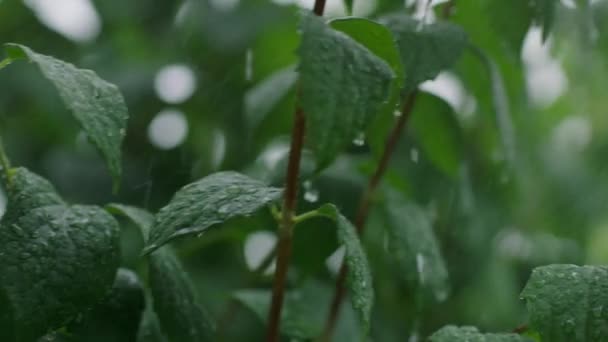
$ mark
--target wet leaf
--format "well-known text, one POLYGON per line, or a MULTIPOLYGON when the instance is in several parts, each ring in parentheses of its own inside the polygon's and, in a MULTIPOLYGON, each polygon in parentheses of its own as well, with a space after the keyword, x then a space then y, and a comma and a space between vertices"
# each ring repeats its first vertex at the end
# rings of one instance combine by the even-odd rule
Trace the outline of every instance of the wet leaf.
POLYGON ((4 308, 0 314, 0 341, 32 341, 49 331, 60 327, 76 316, 100 301, 112 286, 119 261, 119 230, 117 222, 110 215, 100 208, 92 206, 73 206, 55 205, 32 209, 12 223, 6 224, 2 222, 0 232, 0 273, 0 307, 4 308))
POLYGON ((36 64, 44 76, 54 84, 62 99, 81 126, 91 142, 97 147, 105 159, 114 180, 114 185, 117 189, 121 175, 121 145, 126 132, 128 116, 128 111, 122 95, 116 86, 101 79, 91 70, 78 69, 73 65, 46 55, 39 54, 27 47, 15 44, 6 44, 5 47, 10 58, 15 59, 25 59, 36 64))
POLYGON ((195 290, 189 277, 185 272, 179 260, 168 245, 149 255, 149 281, 155 310, 160 320, 162 330, 171 341, 195 342, 214 341, 214 325, 210 318, 198 302, 195 290))
POLYGON ((446 326, 439 330, 429 337, 429 342, 525 342, 529 340, 516 334, 500 333, 501 334, 489 333, 484 334, 479 332, 477 328, 468 326, 461 327, 451 326, 446 326))
POLYGON ((156 215, 155 222, 150 233, 150 238, 144 252, 149 253, 177 237, 187 235, 204 233, 209 227, 220 224, 232 218, 250 215, 267 205, 278 200, 282 194, 282 189, 269 187, 263 183, 236 172, 227 171, 213 174, 198 181, 185 186, 175 194, 172 200, 156 215))
POLYGON ((154 215, 144 209, 139 208, 122 204, 113 203, 109 204, 105 207, 107 211, 113 214, 121 215, 127 218, 137 225, 141 232, 145 243, 148 240, 149 232, 154 222, 154 215))
POLYGON ((535 268, 528 282, 521 295, 525 301, 530 317, 530 325, 540 333, 543 341, 566 342, 602 341, 608 339, 608 267, 602 266, 581 266, 562 264, 556 264, 535 268))
POLYGON ((317 158, 317 168, 322 169, 328 166, 342 150, 349 146, 355 138, 362 133, 377 114, 388 99, 394 75, 389 65, 365 47, 345 34, 329 27, 319 18, 311 15, 303 17, 302 30, 302 40, 299 53, 301 59, 299 68, 301 92, 301 105, 307 120, 307 143, 313 150, 317 158))

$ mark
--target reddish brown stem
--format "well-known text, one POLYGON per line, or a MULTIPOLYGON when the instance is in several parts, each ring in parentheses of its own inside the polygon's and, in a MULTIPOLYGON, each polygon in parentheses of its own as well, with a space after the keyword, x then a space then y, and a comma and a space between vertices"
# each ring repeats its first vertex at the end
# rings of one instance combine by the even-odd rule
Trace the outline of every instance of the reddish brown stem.
POLYGON ((517 327, 512 330, 513 333, 520 334, 524 333, 528 330, 528 326, 527 324, 523 324, 517 327))
MULTIPOLYGON (((269 313, 268 319, 267 342, 278 342, 280 337, 280 318, 284 299, 287 276, 292 249, 293 229, 297 202, 298 182, 301 157, 304 141, 306 122, 304 112, 298 103, 295 113, 287 172, 282 215, 279 230, 279 240, 277 246, 277 257, 274 281, 273 286, 271 307, 269 313)), ((316 0, 314 6, 313 13, 322 17, 325 7, 325 0, 316 0)))
MULTIPOLYGON (((363 233, 374 195, 379 184, 388 167, 391 158, 393 154, 403 130, 414 107, 417 91, 413 91, 404 101, 399 119, 393 128, 386 142, 384 151, 373 175, 370 179, 360 201, 355 221, 355 226, 359 235, 363 233)), ((347 272, 347 266, 343 263, 340 269, 336 283, 335 291, 326 325, 321 340, 326 342, 331 340, 339 315, 340 309, 346 293, 346 289, 345 285, 347 272)))

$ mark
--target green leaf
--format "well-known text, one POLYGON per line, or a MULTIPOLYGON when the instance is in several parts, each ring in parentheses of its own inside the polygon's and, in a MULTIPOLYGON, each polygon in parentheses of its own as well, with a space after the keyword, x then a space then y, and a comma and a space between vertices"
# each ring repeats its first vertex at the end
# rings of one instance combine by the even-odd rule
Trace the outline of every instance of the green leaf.
POLYGON ((542 30, 542 39, 544 43, 551 32, 555 18, 556 6, 559 1, 553 0, 535 0, 536 12, 536 19, 537 23, 541 26, 542 30))
POLYGON ((277 188, 269 187, 263 183, 236 172, 227 171, 213 174, 184 187, 176 193, 170 203, 160 210, 156 216, 154 224, 150 232, 150 237, 144 253, 149 253, 177 237, 187 235, 204 233, 207 229, 215 225, 223 223, 232 218, 251 215, 263 207, 278 200, 282 195, 282 190, 277 188))
POLYGON ((293 88, 297 80, 298 75, 295 70, 295 66, 290 66, 274 73, 251 89, 245 95, 245 111, 248 123, 249 131, 254 131, 264 119, 275 107, 293 88))
POLYGON ((388 238, 388 253, 394 260, 399 269, 397 273, 407 284, 410 292, 414 294, 418 301, 417 305, 421 307, 426 301, 440 302, 446 299, 449 291, 448 272, 434 232, 431 219, 426 211, 415 204, 404 199, 402 195, 395 192, 390 192, 386 199, 385 206, 387 220, 388 238))
POLYGON ((421 83, 427 80, 434 79, 441 71, 451 67, 459 58, 468 44, 468 36, 462 28, 454 24, 443 22, 424 25, 420 22, 404 14, 393 14, 381 18, 381 23, 385 24, 394 34, 399 48, 406 76, 405 85, 405 93, 413 90, 421 83))
POLYGON ((32 341, 50 330, 58 328, 101 300, 112 285, 119 262, 119 230, 117 222, 110 215, 100 208, 92 206, 70 206, 56 205, 32 209, 14 222, 7 224, 3 221, 0 230, 0 293, 0 307, 4 308, 0 314, 0 341, 32 341))
POLYGON ((25 168, 14 168, 9 171, 10 179, 11 180, 7 190, 7 196, 8 200, 7 209, 2 221, 6 225, 12 223, 33 209, 51 205, 61 205, 65 203, 57 193, 55 188, 49 181, 25 168))
POLYGON ((515 158, 516 148, 514 128, 509 107, 509 101, 502 75, 496 63, 482 50, 472 45, 471 49, 484 65, 489 73, 491 83, 492 97, 497 124, 506 158, 509 162, 513 163, 515 158))
POLYGON ((534 18, 534 10, 532 6, 532 2, 528 0, 512 0, 508 1, 498 0, 492 0, 485 3, 486 13, 493 29, 499 37, 503 38, 505 46, 511 51, 513 56, 519 59, 522 45, 525 37, 531 25, 534 18))
POLYGON ((154 222, 154 215, 144 209, 136 207, 120 204, 114 203, 106 205, 105 209, 112 214, 121 215, 131 220, 141 231, 145 243, 148 240, 149 232, 154 222))
POLYGON ((317 168, 322 169, 329 165, 342 150, 349 146, 354 139, 365 130, 367 126, 381 109, 390 94, 390 89, 394 76, 389 65, 366 48, 345 34, 332 29, 319 18, 310 15, 303 18, 302 29, 302 38, 299 53, 301 59, 299 68, 301 93, 301 106, 307 118, 307 143, 313 150, 317 158, 317 168))
POLYGON ((137 275, 131 270, 120 268, 117 273, 112 290, 102 303, 98 304, 90 311, 85 314, 83 320, 67 328, 72 335, 71 340, 76 341, 99 342, 111 341, 116 342, 130 342, 135 341, 140 323, 144 306, 144 294, 142 285, 137 275))
POLYGON ((195 342, 208 341, 213 341, 214 325, 208 315, 198 303, 195 289, 177 257, 167 245, 153 253, 149 257, 149 281, 155 310, 160 320, 162 329, 171 341, 195 342))
POLYGON ((337 226, 338 240, 345 248, 345 262, 348 268, 347 282, 349 287, 351 300, 353 307, 358 313, 363 325, 363 330, 365 334, 369 330, 371 311, 374 301, 374 293, 372 283, 372 276, 367 257, 359 239, 358 234, 355 228, 339 211, 334 205, 328 204, 319 208, 318 212, 335 220, 337 226))
POLYGON ((477 328, 468 326, 461 327, 451 326, 446 326, 439 330, 429 337, 429 342, 524 342, 529 340, 516 334, 500 333, 501 334, 489 333, 483 334, 479 332, 477 328))
POLYGON ((5 47, 10 58, 15 59, 23 58, 37 64, 43 75, 54 84, 65 104, 70 109, 90 140, 99 150, 105 159, 114 180, 114 186, 117 190, 121 174, 121 145, 126 132, 128 116, 128 111, 122 95, 116 86, 101 79, 91 70, 78 69, 73 65, 45 55, 39 54, 24 46, 15 44, 6 44, 5 47))
POLYGON ((353 11, 353 6, 354 0, 344 0, 344 4, 346 12, 348 15, 352 15, 353 11))
POLYGON ((162 332, 160 327, 160 323, 157 315, 152 308, 148 307, 143 313, 137 337, 137 342, 165 342, 167 341, 162 332))
POLYGON ((608 339, 608 267, 602 266, 581 266, 561 264, 536 267, 521 295, 525 301, 530 317, 530 325, 540 333, 543 341, 560 342, 604 341, 608 339))
POLYGON ((419 93, 417 97, 416 107, 410 118, 410 127, 415 140, 419 143, 426 157, 431 160, 437 168, 453 178, 457 178, 463 155, 463 139, 461 135, 461 127, 454 114, 453 108, 441 99, 433 95, 423 93, 419 93))

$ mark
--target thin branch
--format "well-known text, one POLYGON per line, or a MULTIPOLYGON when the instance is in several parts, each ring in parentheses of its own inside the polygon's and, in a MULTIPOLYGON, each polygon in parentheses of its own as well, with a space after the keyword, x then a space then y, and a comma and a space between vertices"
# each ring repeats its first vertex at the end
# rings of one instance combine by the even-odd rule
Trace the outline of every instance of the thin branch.
MULTIPOLYGON (((413 91, 405 100, 401 109, 401 114, 386 142, 385 147, 377 168, 369 181, 366 189, 363 194, 359 205, 355 222, 355 226, 359 235, 363 233, 373 198, 378 186, 388 167, 391 158, 397 146, 399 140, 413 109, 417 95, 417 91, 413 91)), ((337 322, 342 302, 346 293, 346 289, 345 285, 347 272, 347 266, 343 262, 336 283, 336 287, 329 314, 321 341, 330 341, 337 322)))

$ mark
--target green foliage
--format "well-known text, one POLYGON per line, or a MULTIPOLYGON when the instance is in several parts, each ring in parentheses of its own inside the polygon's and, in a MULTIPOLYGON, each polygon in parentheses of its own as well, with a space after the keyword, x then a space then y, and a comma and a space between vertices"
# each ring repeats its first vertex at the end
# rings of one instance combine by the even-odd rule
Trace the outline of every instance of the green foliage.
POLYGON ((44 76, 53 83, 66 105, 72 112, 74 116, 86 133, 89 139, 100 151, 107 163, 117 188, 120 180, 121 172, 121 145, 125 135, 128 116, 128 111, 124 99, 116 86, 101 79, 93 71, 78 69, 73 65, 45 55, 39 54, 22 45, 12 44, 6 44, 5 47, 9 56, 12 60, 25 59, 37 65, 44 76))
POLYGON ((162 329, 171 340, 189 342, 214 341, 214 324, 208 314, 199 304, 195 290, 190 279, 183 269, 179 261, 168 245, 156 251, 149 256, 150 262, 149 268, 150 285, 154 308, 159 318, 162 329))
POLYGON ((557 264, 539 267, 533 270, 529 280, 521 295, 525 301, 529 312, 532 326, 539 332, 543 340, 560 342, 565 341, 579 342, 586 341, 602 341, 608 338, 608 328, 606 324, 608 317, 608 313, 605 309, 607 304, 606 290, 608 285, 608 269, 603 266, 589 266, 561 265, 557 264))
POLYGON ((220 172, 206 177, 198 181, 188 185, 179 190, 168 204, 160 210, 151 229, 148 244, 144 253, 149 253, 175 238, 180 236, 204 233, 207 229, 215 225, 223 223, 232 218, 251 215, 267 205, 278 200, 282 193, 281 189, 266 186, 261 182, 235 172, 220 172))
MULTIPOLYGON (((378 112, 389 96, 391 83, 395 77, 389 65, 350 37, 327 26, 321 19, 311 16, 304 16, 302 26, 302 41, 298 52, 301 59, 299 67, 301 95, 301 105, 307 119, 307 140, 317 158, 317 168, 322 169, 329 165, 351 142, 364 132, 365 128, 378 112)), ((367 22, 360 22, 360 25, 368 26, 367 22)))
POLYGON ((473 327, 463 327, 447 326, 434 333, 429 339, 430 342, 524 342, 528 340, 516 334, 496 334, 492 333, 484 334, 479 332, 477 328, 473 327))

